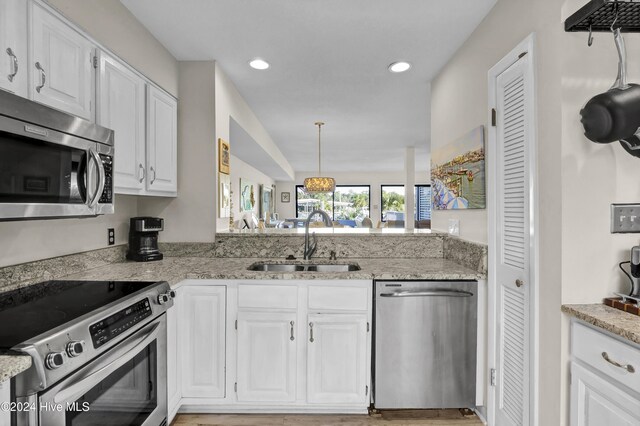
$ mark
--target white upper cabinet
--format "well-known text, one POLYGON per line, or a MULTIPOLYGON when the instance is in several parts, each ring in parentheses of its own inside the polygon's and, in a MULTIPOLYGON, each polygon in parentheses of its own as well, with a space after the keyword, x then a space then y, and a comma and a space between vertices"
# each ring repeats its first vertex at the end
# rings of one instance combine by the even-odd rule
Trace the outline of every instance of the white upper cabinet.
POLYGON ((94 119, 92 107, 95 75, 93 64, 94 46, 88 39, 47 10, 37 2, 30 2, 31 14, 30 62, 30 93, 33 100, 84 118, 90 120, 94 119))
POLYGON ((177 102, 174 98, 162 91, 150 85, 148 89, 147 100, 147 164, 146 187, 148 192, 152 195, 177 195, 177 102))
POLYGON ((140 76, 118 60, 102 51, 98 51, 99 75, 97 81, 97 103, 96 120, 98 124, 111 129, 115 131, 115 174, 114 183, 116 193, 137 194, 145 190, 146 167, 145 148, 146 139, 145 116, 145 93, 146 83, 140 76))
POLYGON ((309 316, 309 327, 307 377, 308 402, 316 404, 366 404, 368 392, 367 370, 368 366, 367 359, 367 314, 361 314, 345 315, 341 314, 315 314, 309 316))
POLYGON ((28 97, 27 61, 28 57, 27 52, 27 3, 23 0, 2 0, 0 3, 0 88, 11 92, 23 97, 28 97))

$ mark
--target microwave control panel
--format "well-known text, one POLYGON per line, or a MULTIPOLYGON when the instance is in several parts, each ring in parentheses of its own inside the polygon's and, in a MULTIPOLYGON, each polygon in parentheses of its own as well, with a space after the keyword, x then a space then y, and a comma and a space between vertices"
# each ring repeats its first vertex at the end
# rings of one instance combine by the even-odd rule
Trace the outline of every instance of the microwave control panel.
POLYGON ((98 203, 105 204, 111 204, 113 201, 113 160, 111 156, 100 154, 100 157, 102 161, 105 172, 105 183, 103 191, 101 196, 98 203))
POLYGON ((96 323, 90 325, 89 330, 94 348, 98 348, 125 332, 153 314, 149 300, 150 299, 146 298, 96 323))

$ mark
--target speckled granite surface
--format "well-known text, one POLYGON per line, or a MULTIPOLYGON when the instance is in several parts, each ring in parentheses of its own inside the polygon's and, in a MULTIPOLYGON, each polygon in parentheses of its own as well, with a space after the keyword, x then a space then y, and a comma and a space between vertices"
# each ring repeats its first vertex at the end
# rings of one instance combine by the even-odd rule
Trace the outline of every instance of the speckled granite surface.
MULTIPOLYGON (((340 258, 442 258, 444 235, 440 234, 355 234, 338 235, 317 234, 318 244, 315 256, 321 258, 328 258, 331 251, 335 251, 340 258)), ((165 255, 170 257, 181 256, 186 257, 229 258, 284 258, 290 255, 299 258, 303 258, 304 240, 304 234, 293 235, 228 233, 216 235, 216 243, 160 243, 160 249, 165 255)))
POLYGON ((0 355, 0 383, 10 379, 20 373, 28 369, 32 365, 32 360, 30 356, 24 355, 0 355))
POLYGON ((443 243, 443 255, 445 259, 451 260, 477 271, 485 275, 487 274, 488 266, 488 245, 467 241, 456 237, 446 236, 443 243))
MULTIPOLYGON (((264 262, 265 258, 208 258, 186 257, 170 257, 160 261, 144 263, 127 262, 114 264, 66 276, 65 279, 99 280, 165 280, 174 285, 185 279, 232 279, 236 280, 277 279, 377 279, 408 280, 414 279, 435 280, 480 279, 483 275, 447 259, 391 259, 384 261, 377 259, 349 259, 349 263, 356 263, 361 267, 361 271, 335 273, 301 272, 263 272, 246 270, 253 262, 264 262)), ((321 259, 315 259, 312 263, 321 261, 321 259)), ((345 263, 344 260, 336 263, 345 263)))
POLYGON ((622 337, 636 344, 640 344, 640 317, 602 304, 582 304, 580 305, 562 305, 562 312, 600 328, 622 337))

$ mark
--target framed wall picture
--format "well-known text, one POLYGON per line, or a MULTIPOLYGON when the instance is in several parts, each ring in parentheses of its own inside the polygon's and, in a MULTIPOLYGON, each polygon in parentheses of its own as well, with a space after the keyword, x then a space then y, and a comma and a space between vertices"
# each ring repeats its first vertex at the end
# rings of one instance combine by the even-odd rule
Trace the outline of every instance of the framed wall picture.
POLYGON ((241 212, 245 211, 254 212, 254 208, 256 207, 256 195, 254 191, 254 184, 251 182, 241 177, 240 182, 240 210, 241 212))
POLYGON ((220 138, 218 140, 219 147, 218 145, 218 153, 219 165, 218 163, 219 172, 225 174, 230 175, 230 148, 229 143, 220 138))
POLYGON ((260 188, 260 196, 261 200, 260 209, 260 217, 265 219, 271 217, 274 211, 273 194, 271 186, 261 185, 260 188))
POLYGON ((226 218, 231 216, 231 184, 229 175, 219 174, 219 180, 220 184, 219 191, 219 200, 218 198, 219 212, 218 217, 222 218, 226 218))
POLYGON ((289 203, 290 201, 291 196, 290 192, 282 192, 281 195, 281 202, 284 203, 289 203))

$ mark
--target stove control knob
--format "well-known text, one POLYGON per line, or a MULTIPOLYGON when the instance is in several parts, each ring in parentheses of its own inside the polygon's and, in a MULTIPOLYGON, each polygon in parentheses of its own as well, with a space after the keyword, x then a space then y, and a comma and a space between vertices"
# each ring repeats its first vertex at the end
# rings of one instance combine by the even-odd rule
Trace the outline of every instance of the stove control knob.
POLYGON ((80 355, 84 352, 84 341, 71 341, 67 344, 66 348, 66 352, 69 357, 76 357, 80 355))
POLYGON ((65 352, 52 352, 46 355, 45 361, 45 365, 48 369, 52 370, 56 369, 60 367, 64 364, 66 355, 65 352))
POLYGON ((172 289, 169 293, 169 294, 171 298, 171 299, 175 299, 176 297, 176 292, 173 290, 172 289))
POLYGON ((170 300, 168 295, 166 294, 160 294, 159 296, 158 294, 158 299, 157 299, 159 304, 162 305, 166 303, 170 300))

